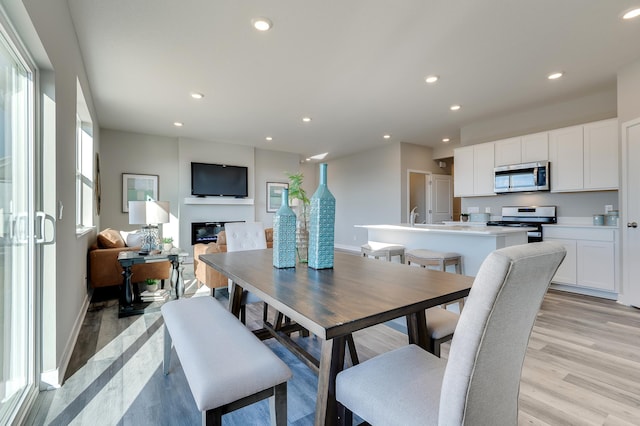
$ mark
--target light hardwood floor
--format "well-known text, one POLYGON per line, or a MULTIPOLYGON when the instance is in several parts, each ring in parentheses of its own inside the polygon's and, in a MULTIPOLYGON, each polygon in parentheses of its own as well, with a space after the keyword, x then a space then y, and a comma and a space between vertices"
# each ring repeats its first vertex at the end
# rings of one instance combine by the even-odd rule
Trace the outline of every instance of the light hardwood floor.
MULTIPOLYGON (((519 425, 640 425, 640 310, 623 306, 611 301, 550 290, 546 296, 531 337, 521 380, 519 425)), ((136 317, 117 319, 117 301, 92 304, 85 320, 62 388, 41 393, 26 423, 37 425, 196 425, 202 421, 174 352, 169 376, 162 375, 162 319, 159 313, 151 313, 136 317)), ((279 344, 272 339, 266 342, 292 369, 294 376, 289 383, 288 406, 288 422, 292 425, 312 425, 317 379, 314 374, 279 344)), ((361 361, 405 343, 402 321, 379 326, 358 333, 354 336, 361 361)), ((226 425, 268 425, 268 404, 264 401, 223 417, 226 425)), ((256 327, 262 312, 257 307, 248 310, 249 327, 256 327)), ((305 340, 312 353, 319 349, 320 341, 312 337, 305 340)), ((192 273, 187 281, 191 293, 196 292, 192 273)), ((443 357, 447 357, 449 345, 443 345, 443 357)), ((224 292, 218 292, 217 297, 226 303, 224 292)), ((209 327, 209 324, 194 324, 193 327, 209 327)), ((211 368, 224 368, 224 365, 212 365, 211 368)), ((197 295, 206 295, 202 288, 197 295)))

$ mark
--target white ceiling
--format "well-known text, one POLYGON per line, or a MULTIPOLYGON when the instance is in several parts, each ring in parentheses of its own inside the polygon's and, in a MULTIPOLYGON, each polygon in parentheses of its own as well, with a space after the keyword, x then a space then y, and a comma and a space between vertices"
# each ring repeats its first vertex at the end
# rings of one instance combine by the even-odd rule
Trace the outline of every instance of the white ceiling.
POLYGON ((621 21, 622 13, 640 4, 638 0, 182 0, 68 0, 83 56, 100 126, 104 128, 247 145, 311 155, 327 151, 333 157, 384 144, 383 133, 392 134, 391 140, 433 146, 441 145, 444 136, 458 142, 461 127, 482 120, 572 98, 614 86, 618 69, 640 57, 640 19, 621 21), (272 30, 261 34, 251 27, 252 18, 267 17, 274 23, 272 30), (558 69, 566 73, 560 80, 548 81, 546 75, 558 69), (438 83, 428 86, 423 79, 431 73, 441 76, 438 83), (202 92, 206 98, 196 102, 189 93, 202 92), (451 104, 462 104, 461 111, 449 111, 451 104), (182 129, 173 126, 174 120, 184 122, 182 129), (301 122, 303 116, 313 117, 310 123, 301 122))

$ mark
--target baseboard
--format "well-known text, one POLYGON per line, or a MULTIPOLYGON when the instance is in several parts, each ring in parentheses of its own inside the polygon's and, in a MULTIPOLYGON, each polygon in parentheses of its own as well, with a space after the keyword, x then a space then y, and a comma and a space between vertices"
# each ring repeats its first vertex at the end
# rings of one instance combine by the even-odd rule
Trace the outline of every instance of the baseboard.
POLYGON ((338 244, 335 244, 334 247, 336 251, 338 251, 347 252, 352 254, 357 253, 359 254, 361 250, 359 246, 354 246, 338 244))
POLYGON ((576 286, 559 284, 552 283, 549 287, 553 289, 579 294, 613 300, 618 300, 618 294, 616 293, 603 290, 592 289, 584 287, 580 287, 576 286))
POLYGON ((72 333, 70 334, 61 357, 60 363, 56 369, 42 372, 40 376, 40 390, 49 390, 58 388, 62 386, 67 369, 85 317, 90 303, 90 295, 87 294, 84 300, 73 327, 72 333))

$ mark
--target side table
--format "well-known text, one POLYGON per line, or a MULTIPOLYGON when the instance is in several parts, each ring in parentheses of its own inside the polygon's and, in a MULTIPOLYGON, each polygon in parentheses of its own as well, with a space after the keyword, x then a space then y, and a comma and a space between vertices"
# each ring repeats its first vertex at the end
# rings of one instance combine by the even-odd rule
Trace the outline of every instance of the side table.
POLYGON ((134 251, 125 251, 120 253, 118 257, 118 261, 123 269, 123 284, 121 288, 118 317, 120 318, 158 310, 160 307, 161 303, 145 303, 140 300, 138 294, 134 297, 131 279, 131 266, 138 264, 170 261, 172 265, 172 269, 170 281, 171 290, 170 297, 177 299, 183 296, 184 292, 183 270, 182 261, 188 255, 176 248, 168 252, 161 252, 150 254, 142 255, 134 251))

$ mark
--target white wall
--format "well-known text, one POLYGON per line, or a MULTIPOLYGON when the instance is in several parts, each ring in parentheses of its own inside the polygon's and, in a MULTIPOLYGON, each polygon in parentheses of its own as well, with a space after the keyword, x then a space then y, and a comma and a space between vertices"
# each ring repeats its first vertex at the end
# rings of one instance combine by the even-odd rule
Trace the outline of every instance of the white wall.
POLYGON ((329 189, 336 199, 335 245, 341 248, 357 248, 367 242, 367 231, 353 226, 357 224, 395 223, 401 222, 401 200, 400 143, 387 145, 349 156, 329 161, 327 173, 329 189))
POLYGON ((619 123, 623 123, 630 120, 640 117, 640 59, 619 70, 618 76, 618 87, 617 91, 618 109, 618 113, 619 123))
MULTIPOLYGON (((272 227, 274 213, 270 213, 266 211, 266 182, 277 182, 288 183, 288 179, 286 173, 296 174, 300 169, 300 162, 301 158, 298 154, 294 154, 260 149, 255 149, 255 198, 254 203, 256 220, 263 222, 265 228, 272 227)), ((309 185, 303 185, 305 188, 309 185)))
POLYGON ((178 217, 180 205, 178 195, 178 181, 179 175, 177 166, 178 150, 178 139, 174 138, 105 129, 100 129, 101 141, 101 179, 102 189, 101 218, 100 229, 111 228, 119 230, 134 230, 140 225, 129 225, 128 214, 122 211, 122 173, 158 175, 159 201, 170 201, 171 217, 171 223, 162 225, 162 234, 166 237, 170 236, 176 238, 178 234, 178 217))

